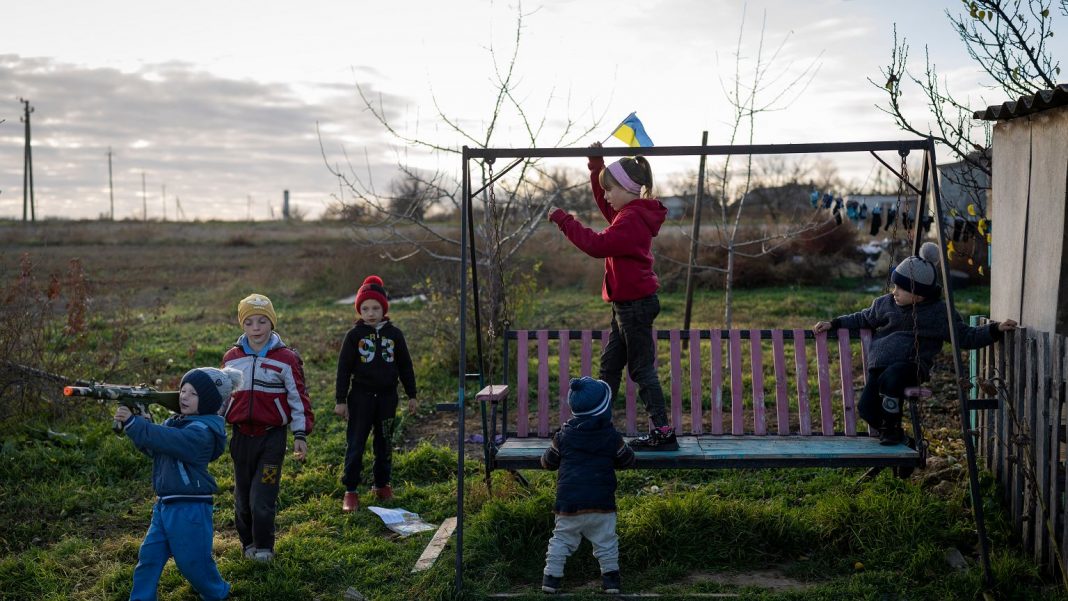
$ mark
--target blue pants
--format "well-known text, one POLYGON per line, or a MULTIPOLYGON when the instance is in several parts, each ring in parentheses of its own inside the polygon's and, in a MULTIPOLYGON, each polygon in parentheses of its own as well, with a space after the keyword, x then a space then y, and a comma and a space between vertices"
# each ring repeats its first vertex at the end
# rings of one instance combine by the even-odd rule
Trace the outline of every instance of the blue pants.
POLYGON ((133 585, 130 596, 130 601, 153 601, 157 599, 157 590, 160 577, 167 560, 173 557, 179 570, 205 601, 226 599, 231 586, 222 579, 212 555, 213 533, 212 504, 204 502, 175 502, 167 504, 157 501, 154 507, 150 526, 139 551, 138 563, 134 570, 133 585))

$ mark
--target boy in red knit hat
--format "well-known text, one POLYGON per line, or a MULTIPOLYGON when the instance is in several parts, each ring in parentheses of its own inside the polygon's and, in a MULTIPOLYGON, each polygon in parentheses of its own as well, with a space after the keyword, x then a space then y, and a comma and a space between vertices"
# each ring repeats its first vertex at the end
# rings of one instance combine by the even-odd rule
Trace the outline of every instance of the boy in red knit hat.
POLYGON ((361 482, 362 461, 368 437, 373 430, 373 495, 380 500, 390 500, 393 495, 390 483, 392 462, 392 439, 398 402, 397 383, 401 382, 408 398, 408 412, 415 413, 417 391, 413 365, 402 331, 391 323, 388 316, 389 300, 381 278, 376 275, 366 277, 357 293, 355 304, 358 320, 346 335, 340 350, 337 369, 335 414, 347 422, 347 447, 342 482, 346 488, 342 508, 346 513, 359 509, 358 488, 361 482))

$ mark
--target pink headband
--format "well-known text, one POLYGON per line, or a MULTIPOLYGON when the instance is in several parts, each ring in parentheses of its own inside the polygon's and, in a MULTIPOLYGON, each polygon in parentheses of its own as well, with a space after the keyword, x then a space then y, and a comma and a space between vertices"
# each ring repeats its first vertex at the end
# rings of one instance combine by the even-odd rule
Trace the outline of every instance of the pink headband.
POLYGON ((641 186, 630 178, 627 174, 619 161, 615 161, 607 167, 608 171, 624 190, 636 195, 639 195, 641 191, 641 186))

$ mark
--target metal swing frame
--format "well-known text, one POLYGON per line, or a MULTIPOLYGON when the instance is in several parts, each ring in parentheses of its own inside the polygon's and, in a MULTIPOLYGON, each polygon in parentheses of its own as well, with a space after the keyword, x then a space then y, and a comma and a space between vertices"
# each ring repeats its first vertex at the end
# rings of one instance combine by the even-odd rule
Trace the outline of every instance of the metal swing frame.
MULTIPOLYGON (((454 587, 457 595, 461 595, 463 588, 463 558, 465 423, 468 380, 478 380, 478 390, 486 386, 479 298, 477 255, 474 243, 473 198, 526 159, 599 156, 606 157, 629 156, 635 154, 633 148, 471 148, 465 145, 462 149, 462 170, 461 235, 458 384, 457 403, 442 405, 438 408, 458 411, 457 449, 457 519, 454 587), (479 159, 491 164, 499 158, 516 159, 472 193, 470 161, 479 159), (467 362, 467 303, 469 285, 474 304, 477 362, 477 371, 469 374, 467 362)), ((869 152, 901 181, 903 176, 877 155, 876 151, 896 151, 902 158, 914 149, 925 152, 920 190, 905 180, 906 185, 919 195, 912 239, 912 254, 918 254, 921 239, 920 230, 928 203, 932 200, 940 258, 942 283, 955 371, 960 423, 966 450, 972 507, 979 542, 984 581, 988 588, 992 585, 990 558, 990 542, 986 532, 978 475, 977 460, 969 412, 978 408, 966 395, 965 384, 967 375, 962 362, 956 332, 952 326, 956 312, 946 253, 941 197, 937 173, 935 144, 932 137, 922 139, 830 143, 736 145, 667 146, 640 148, 643 156, 700 156, 703 162, 705 156, 807 154, 869 152)))

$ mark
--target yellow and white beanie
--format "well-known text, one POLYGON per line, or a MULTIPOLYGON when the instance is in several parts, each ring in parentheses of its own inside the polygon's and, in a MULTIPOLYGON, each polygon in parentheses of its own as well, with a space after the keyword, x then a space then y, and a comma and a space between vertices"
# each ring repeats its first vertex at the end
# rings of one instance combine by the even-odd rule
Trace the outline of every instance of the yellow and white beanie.
POLYGON ((243 325, 246 318, 255 315, 265 315, 271 322, 273 330, 277 328, 277 317, 272 303, 270 299, 264 295, 253 293, 240 301, 238 305, 238 319, 239 325, 243 325))

